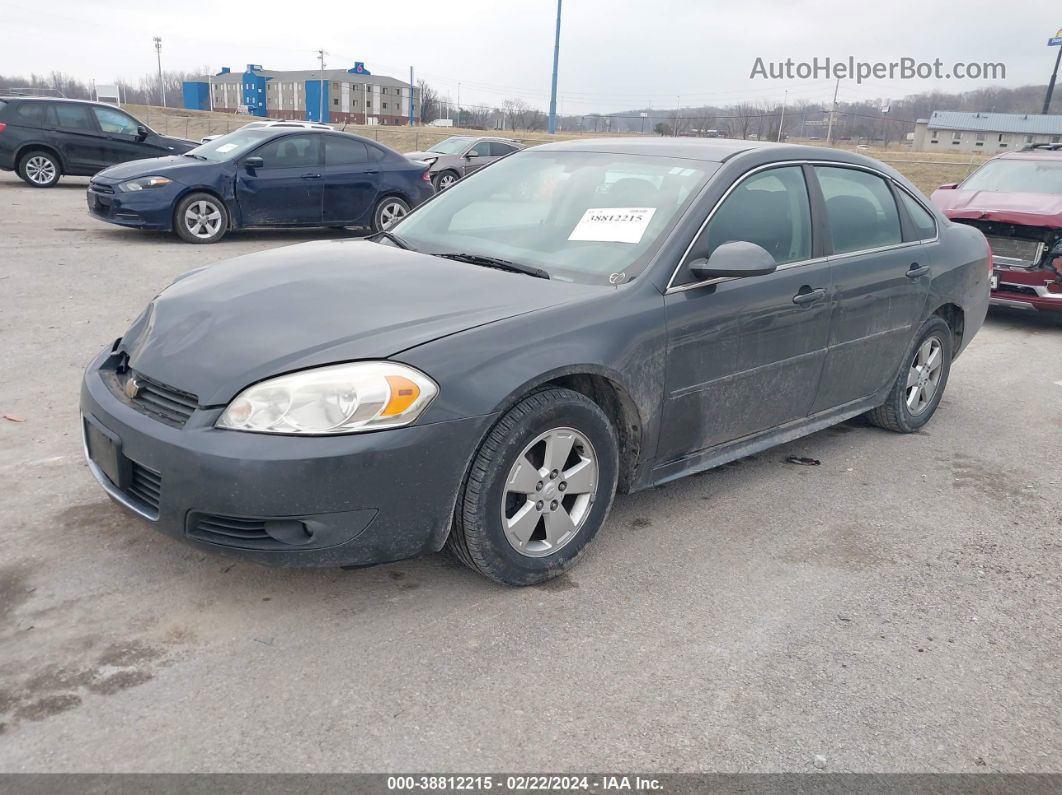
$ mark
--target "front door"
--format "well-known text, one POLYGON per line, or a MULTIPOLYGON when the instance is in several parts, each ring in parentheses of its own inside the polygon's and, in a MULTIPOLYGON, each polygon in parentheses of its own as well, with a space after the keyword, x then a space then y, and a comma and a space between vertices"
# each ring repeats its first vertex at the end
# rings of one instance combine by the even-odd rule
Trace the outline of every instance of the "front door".
POLYGON ((130 116, 114 108, 93 107, 92 111, 103 136, 102 142, 103 158, 110 165, 135 160, 157 157, 170 153, 162 150, 159 146, 153 146, 142 139, 139 132, 140 124, 130 116))
MULTIPOLYGON (((825 410, 867 397, 879 392, 896 377, 901 360, 924 313, 929 294, 932 245, 919 243, 918 225, 907 224, 912 230, 905 236, 895 193, 884 177, 870 171, 839 166, 815 166, 814 171, 823 194, 832 253, 829 257, 836 294, 829 349, 815 411, 825 410)), ((932 216, 928 216, 929 228, 933 230, 932 216)), ((924 226, 924 217, 916 220, 924 226)), ((910 215, 915 209, 902 211, 910 215)))
POLYGON ((713 280, 698 284, 682 268, 665 298, 668 333, 668 359, 664 415, 659 446, 661 464, 807 416, 816 397, 828 339, 832 288, 829 265, 818 253, 813 237, 809 196, 803 169, 799 166, 782 166, 756 171, 742 179, 719 207, 691 251, 690 258, 706 257, 723 242, 744 241, 758 244, 771 253, 780 268, 766 276, 713 280))
POLYGON ((49 136, 62 156, 66 172, 77 175, 92 175, 110 164, 105 161, 103 149, 104 137, 100 131, 91 112, 90 105, 72 102, 49 102, 44 124, 46 129, 50 129, 49 136))
POLYGON ((488 141, 480 141, 470 148, 463 158, 463 164, 462 169, 463 175, 467 175, 490 163, 497 159, 491 155, 491 143, 488 141))
POLYGON ((376 197, 380 173, 379 162, 370 161, 368 149, 364 143, 356 139, 334 135, 324 135, 324 162, 323 181, 324 203, 324 223, 335 225, 353 225, 363 220, 367 221, 376 197))
POLYGON ((271 140, 251 152, 240 162, 236 178, 236 196, 243 226, 321 225, 323 217, 323 172, 320 133, 299 134, 288 134, 271 140), (246 157, 261 157, 264 165, 250 170, 244 164, 246 157))

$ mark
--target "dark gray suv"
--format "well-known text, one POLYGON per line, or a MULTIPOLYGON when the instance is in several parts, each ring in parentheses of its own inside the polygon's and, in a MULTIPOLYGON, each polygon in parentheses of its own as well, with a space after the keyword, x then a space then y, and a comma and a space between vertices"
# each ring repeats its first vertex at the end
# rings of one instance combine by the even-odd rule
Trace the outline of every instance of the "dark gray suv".
POLYGON ((497 137, 452 136, 434 145, 425 151, 405 153, 407 158, 428 163, 433 186, 438 191, 444 190, 463 177, 499 159, 524 148, 521 144, 513 140, 497 137))
POLYGON ((57 98, 19 97, 0 97, 0 170, 16 171, 30 186, 44 188, 55 186, 63 174, 74 176, 92 176, 106 167, 128 161, 182 154, 197 146, 196 142, 162 136, 120 108, 103 103, 57 98))

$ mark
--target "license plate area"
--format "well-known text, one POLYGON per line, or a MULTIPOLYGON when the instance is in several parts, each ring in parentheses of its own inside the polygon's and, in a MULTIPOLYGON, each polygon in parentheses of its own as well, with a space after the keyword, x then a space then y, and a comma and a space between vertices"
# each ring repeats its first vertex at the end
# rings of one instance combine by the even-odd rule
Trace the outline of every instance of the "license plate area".
POLYGON ((994 291, 998 289, 999 283, 999 277, 997 273, 993 273, 990 277, 990 289, 994 291))
POLYGON ((116 435, 86 417, 84 421, 85 425, 85 440, 89 458, 110 481, 119 489, 125 489, 129 485, 131 478, 131 463, 121 452, 121 441, 116 435))

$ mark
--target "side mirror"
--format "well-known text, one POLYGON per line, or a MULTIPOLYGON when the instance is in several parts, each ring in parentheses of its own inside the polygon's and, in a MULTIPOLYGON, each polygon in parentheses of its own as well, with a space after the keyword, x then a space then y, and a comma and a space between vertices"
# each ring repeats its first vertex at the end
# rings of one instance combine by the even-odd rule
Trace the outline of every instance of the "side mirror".
POLYGON ((954 190, 958 188, 958 183, 947 183, 942 185, 937 189, 941 190, 954 190))
POLYGON ((468 159, 479 157, 479 154, 473 150, 469 150, 465 155, 465 158, 468 159))
POLYGON ((148 136, 150 131, 143 125, 138 125, 137 130, 137 140, 143 142, 148 136))
POLYGON ((262 157, 256 156, 252 156, 247 158, 242 162, 247 171, 252 172, 259 168, 264 168, 264 161, 262 157))
POLYGON ((743 241, 732 241, 718 246, 707 259, 697 259, 690 263, 688 267, 692 275, 699 281, 717 278, 732 277, 736 278, 766 275, 777 270, 777 265, 771 254, 759 245, 743 241))

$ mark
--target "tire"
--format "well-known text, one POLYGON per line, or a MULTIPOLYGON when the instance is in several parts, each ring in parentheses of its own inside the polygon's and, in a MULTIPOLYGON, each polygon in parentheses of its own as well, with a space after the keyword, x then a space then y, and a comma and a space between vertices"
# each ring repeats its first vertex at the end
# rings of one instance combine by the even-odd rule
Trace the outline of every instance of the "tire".
POLYGON ((953 352, 953 332, 942 318, 934 315, 923 324, 905 355, 900 371, 885 402, 865 415, 869 422, 879 427, 899 433, 912 433, 923 427, 931 418, 940 402, 948 380, 953 352), (931 364, 937 360, 936 368, 931 364))
POLYGON ((387 196, 380 200, 373 211, 372 222, 372 231, 376 233, 386 230, 402 217, 409 213, 410 207, 406 201, 396 196, 387 196))
POLYGON ((472 569, 497 582, 517 586, 539 584, 562 573, 576 562, 606 520, 614 498, 618 475, 618 445, 614 427, 598 405, 580 393, 560 388, 549 388, 529 394, 501 418, 478 450, 458 499, 455 521, 446 545, 455 556, 472 569))
POLYGON ((460 179, 459 175, 455 172, 451 170, 443 170, 433 176, 431 181, 436 192, 440 192, 450 187, 460 179))
POLYGON ((27 184, 37 188, 49 188, 55 186, 59 181, 62 172, 60 163, 57 156, 45 150, 30 150, 19 159, 18 174, 27 184))
POLYGON ((174 229, 180 238, 186 242, 198 244, 206 244, 218 242, 229 229, 229 216, 224 203, 214 195, 207 193, 192 193, 182 199, 178 204, 174 214, 174 229))

